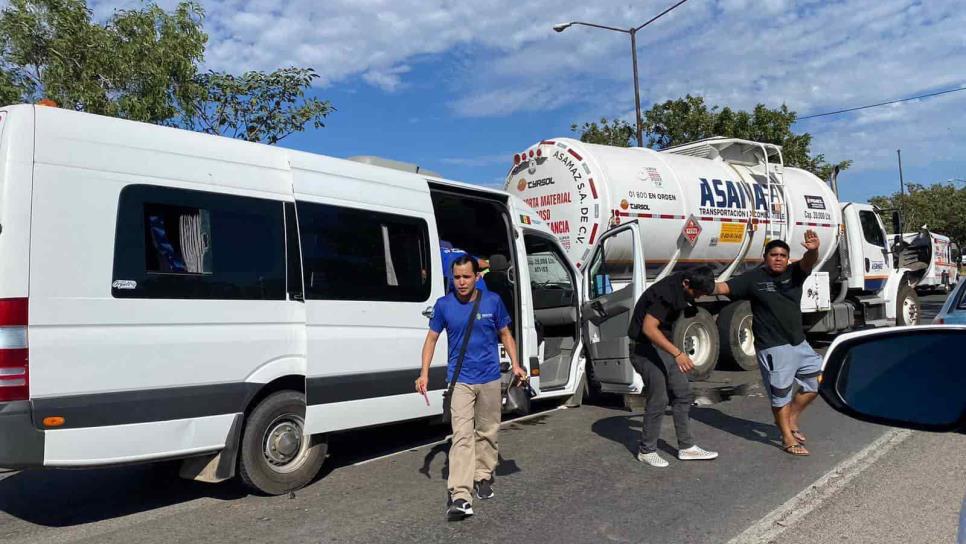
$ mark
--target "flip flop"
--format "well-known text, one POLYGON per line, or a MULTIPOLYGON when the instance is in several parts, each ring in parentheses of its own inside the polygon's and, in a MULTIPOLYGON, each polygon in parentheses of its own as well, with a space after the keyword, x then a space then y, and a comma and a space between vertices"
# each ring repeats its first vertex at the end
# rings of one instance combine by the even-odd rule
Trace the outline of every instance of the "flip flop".
POLYGON ((797 444, 783 445, 782 450, 787 453, 794 456, 807 456, 811 454, 801 444, 797 444))
POLYGON ((798 429, 793 429, 795 430, 791 430, 791 433, 794 438, 801 444, 805 444, 807 441, 805 436, 802 432, 802 431, 798 429))

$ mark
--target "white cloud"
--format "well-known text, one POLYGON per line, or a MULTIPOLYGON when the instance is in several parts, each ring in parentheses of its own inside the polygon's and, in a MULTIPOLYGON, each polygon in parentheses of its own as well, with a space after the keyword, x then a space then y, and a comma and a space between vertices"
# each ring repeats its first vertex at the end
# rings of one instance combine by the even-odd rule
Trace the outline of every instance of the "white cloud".
POLYGON ((410 67, 406 65, 402 65, 384 69, 376 69, 370 70, 363 74, 363 80, 388 92, 396 91, 402 84, 402 76, 410 71, 410 67))

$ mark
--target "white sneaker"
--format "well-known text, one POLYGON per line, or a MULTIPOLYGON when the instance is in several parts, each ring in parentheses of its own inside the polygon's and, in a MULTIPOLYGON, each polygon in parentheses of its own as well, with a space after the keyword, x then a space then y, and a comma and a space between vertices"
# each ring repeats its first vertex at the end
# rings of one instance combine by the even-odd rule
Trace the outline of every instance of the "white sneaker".
POLYGON ((681 460, 711 460, 718 457, 718 453, 716 452, 704 450, 696 445, 692 446, 692 447, 678 451, 678 458, 681 460))
POLYGON ((648 453, 638 453, 637 458, 639 461, 657 468, 664 468, 669 466, 668 461, 664 459, 656 452, 652 452, 648 453))

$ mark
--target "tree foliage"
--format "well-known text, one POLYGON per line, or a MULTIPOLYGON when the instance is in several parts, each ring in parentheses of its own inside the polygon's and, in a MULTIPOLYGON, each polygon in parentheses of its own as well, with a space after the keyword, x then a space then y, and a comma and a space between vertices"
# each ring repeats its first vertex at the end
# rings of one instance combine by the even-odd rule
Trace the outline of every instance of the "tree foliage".
POLYGON ((312 69, 291 67, 279 69, 270 73, 250 71, 239 76, 213 71, 200 75, 197 80, 202 92, 192 101, 180 122, 187 128, 211 134, 222 134, 251 141, 273 144, 293 133, 302 130, 310 123, 316 128, 324 127, 323 120, 333 109, 329 103, 315 98, 306 98, 304 92, 318 76, 312 69))
POLYGON ((571 131, 575 132, 580 134, 580 140, 584 142, 605 145, 621 147, 629 147, 635 137, 634 126, 626 121, 617 119, 609 120, 605 118, 601 118, 599 122, 588 122, 579 127, 576 123, 571 125, 571 131))
MULTIPOLYGON (((915 183, 906 185, 906 194, 902 195, 898 192, 888 195, 872 197, 869 202, 883 209, 898 209, 901 213, 903 228, 906 232, 912 232, 926 225, 929 230, 945 235, 960 243, 966 243, 966 187, 958 187, 951 183, 939 183, 927 186, 915 183)), ((887 228, 892 232, 892 226, 888 223, 887 228)))
POLYGON ((12 0, 0 13, 0 100, 6 104, 50 98, 62 107, 87 112, 192 129, 272 144, 310 124, 321 128, 324 117, 333 110, 328 102, 305 97, 305 91, 318 76, 309 68, 283 68, 270 73, 248 72, 240 76, 215 72, 200 73, 199 67, 203 61, 207 36, 203 29, 204 10, 194 1, 181 2, 169 13, 151 2, 139 9, 119 10, 102 23, 92 20, 92 13, 84 0, 12 0))
MULTIPOLYGON (((835 165, 844 170, 850 165, 852 161, 843 161, 837 164, 827 163, 823 154, 812 155, 810 149, 812 136, 807 133, 796 134, 791 129, 797 114, 783 105, 775 110, 759 104, 750 112, 706 105, 703 97, 687 95, 686 97, 657 104, 644 113, 644 131, 648 147, 661 149, 714 136, 731 137, 781 145, 783 149, 783 157, 786 165, 805 169, 824 179, 829 178, 835 165)), ((582 127, 572 126, 572 130, 580 133, 583 141, 628 146, 633 132, 633 125, 623 121, 615 121, 608 124, 603 119, 601 125, 586 123, 582 127), (628 131, 629 137, 621 139, 623 129, 628 131)))
POLYGON ((103 24, 92 23, 90 11, 82 0, 13 0, 0 16, 0 42, 3 51, 0 66, 6 79, 5 99, 19 92, 19 101, 33 102, 42 97, 49 98, 66 108, 158 124, 176 116, 181 102, 196 94, 196 66, 202 60, 207 37, 201 28, 203 10, 195 3, 181 3, 171 14, 152 4, 140 10, 119 10, 103 24))

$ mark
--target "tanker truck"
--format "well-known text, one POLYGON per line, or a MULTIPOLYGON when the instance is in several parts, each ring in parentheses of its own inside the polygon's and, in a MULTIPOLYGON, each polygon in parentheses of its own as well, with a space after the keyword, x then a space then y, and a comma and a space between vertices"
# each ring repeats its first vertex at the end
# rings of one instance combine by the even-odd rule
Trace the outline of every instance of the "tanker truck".
MULTIPOLYGON (((879 212, 869 204, 840 202, 831 186, 805 170, 785 167, 780 146, 737 139, 716 137, 659 151, 643 148, 622 148, 585 143, 567 138, 543 140, 516 156, 506 179, 506 191, 521 198, 549 227, 582 274, 584 302, 580 309, 587 374, 603 393, 640 393, 643 382, 631 367, 626 333, 632 308, 644 289, 672 273, 701 265, 710 266, 720 282, 761 264, 765 243, 780 238, 791 246, 791 260, 800 259, 804 251, 800 243, 807 229, 815 230, 821 241, 819 262, 804 286, 801 307, 805 329, 811 334, 831 334, 857 327, 916 324, 920 306, 906 269, 895 265, 879 212)), ((706 378, 718 361, 747 370, 756 367, 749 303, 707 296, 697 302, 697 312, 678 321, 673 332, 675 345, 683 346, 696 365, 692 380, 706 378)), ((554 279, 531 275, 531 290, 552 288, 554 279)))

